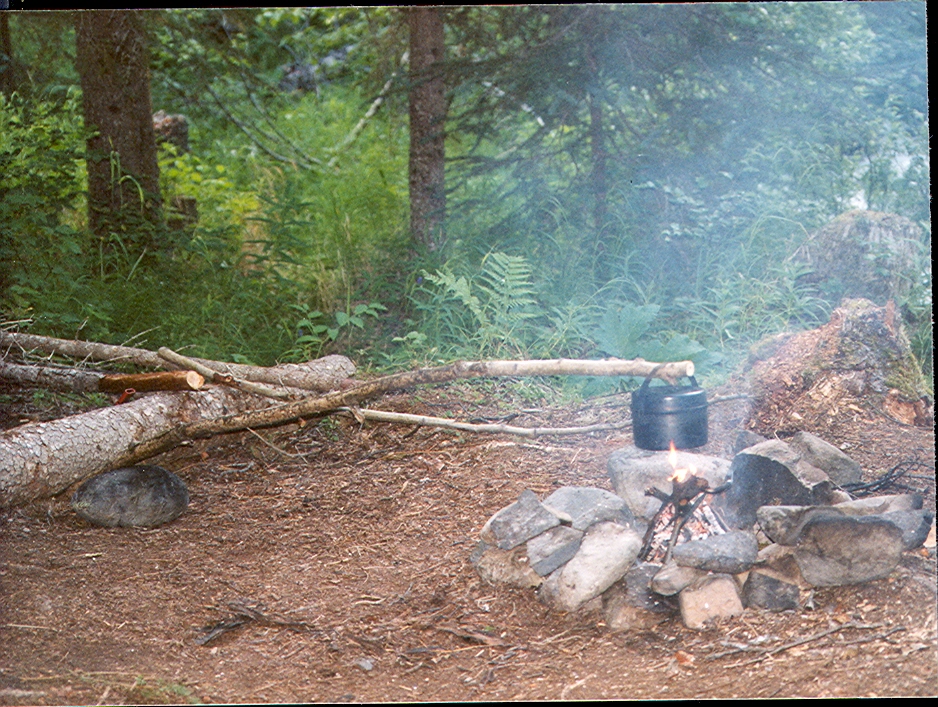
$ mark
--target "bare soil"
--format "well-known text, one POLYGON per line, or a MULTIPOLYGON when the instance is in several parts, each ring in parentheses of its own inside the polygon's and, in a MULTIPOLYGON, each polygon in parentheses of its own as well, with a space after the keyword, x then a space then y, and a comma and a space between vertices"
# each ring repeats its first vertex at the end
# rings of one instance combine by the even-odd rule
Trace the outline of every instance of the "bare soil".
MULTIPOLYGON (((351 417, 335 416, 292 427, 218 438, 152 460, 178 473, 190 488, 191 504, 180 519, 157 529, 94 528, 70 511, 67 495, 0 514, 0 704, 423 701, 865 696, 914 696, 938 694, 935 549, 908 552, 890 578, 862 585, 816 590, 809 609, 769 614, 753 610, 699 632, 685 628, 677 615, 648 632, 609 632, 599 614, 562 614, 539 603, 532 591, 484 584, 468 561, 484 521, 528 488, 542 497, 562 485, 592 485, 611 490, 605 467, 610 453, 632 442, 629 430, 533 440, 374 423, 362 426, 351 417)), ((534 385, 478 380, 384 398, 374 407, 469 420, 520 413, 511 425, 566 427, 627 419, 628 395, 608 397, 579 407, 556 405, 534 385)), ((878 413, 846 410, 826 432, 828 441, 846 446, 871 481, 903 461, 917 459, 934 467, 934 431, 900 424, 878 413)), ((710 442, 701 452, 727 456, 746 415, 745 400, 711 405, 710 442)), ((8 390, 2 424, 6 428, 28 415, 49 415, 8 390)), ((935 509, 934 471, 918 471, 899 480, 923 494, 927 508, 935 509)))

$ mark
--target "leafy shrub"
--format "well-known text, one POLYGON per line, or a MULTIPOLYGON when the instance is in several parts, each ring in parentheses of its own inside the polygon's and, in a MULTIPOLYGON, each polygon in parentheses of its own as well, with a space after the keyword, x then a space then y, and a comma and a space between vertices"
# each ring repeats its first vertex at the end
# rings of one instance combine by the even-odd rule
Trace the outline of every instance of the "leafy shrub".
POLYGON ((0 298, 16 317, 28 316, 37 304, 47 299, 58 300, 60 304, 80 294, 81 282, 73 266, 76 259, 92 245, 81 229, 84 181, 84 134, 80 111, 80 93, 71 90, 63 101, 9 99, 0 93, 0 268, 0 298))

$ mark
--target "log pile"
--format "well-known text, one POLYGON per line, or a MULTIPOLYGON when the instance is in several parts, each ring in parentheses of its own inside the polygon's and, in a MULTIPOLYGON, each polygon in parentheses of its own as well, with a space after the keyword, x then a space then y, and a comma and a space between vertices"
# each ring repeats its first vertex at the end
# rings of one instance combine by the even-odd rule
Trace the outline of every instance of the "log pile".
MULTIPOLYGON (((635 360, 461 361, 445 366, 407 371, 367 381, 351 381, 356 366, 344 356, 329 356, 314 361, 264 368, 182 357, 169 349, 147 350, 5 332, 0 332, 0 378, 20 384, 88 392, 123 392, 120 402, 133 392, 130 402, 45 422, 32 422, 0 433, 0 509, 60 493, 73 484, 109 469, 135 464, 192 440, 255 428, 275 426, 351 408, 381 395, 420 385, 443 383, 466 378, 498 376, 589 375, 659 377, 671 382, 694 373, 693 362, 657 363, 635 360), (137 366, 166 369, 162 372, 116 376, 81 368, 24 362, 36 351, 86 361, 133 363, 137 366)), ((363 409, 357 417, 378 419, 363 409)))

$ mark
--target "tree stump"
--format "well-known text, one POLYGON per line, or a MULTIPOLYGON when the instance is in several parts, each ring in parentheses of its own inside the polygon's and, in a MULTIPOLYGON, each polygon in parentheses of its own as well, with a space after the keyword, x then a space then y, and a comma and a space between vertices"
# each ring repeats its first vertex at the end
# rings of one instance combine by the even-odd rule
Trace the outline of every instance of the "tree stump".
POLYGON ((820 328, 791 335, 776 341, 777 348, 766 358, 755 362, 749 374, 754 402, 746 427, 766 436, 785 435, 804 430, 823 435, 839 417, 876 410, 904 424, 926 426, 933 424, 933 411, 931 394, 918 362, 912 352, 893 303, 880 307, 865 299, 847 299, 834 311, 829 322, 820 328))
POLYGON ((921 275, 930 265, 927 247, 929 240, 918 225, 906 218, 895 214, 863 210, 853 210, 839 216, 815 232, 799 250, 797 258, 812 268, 812 272, 804 277, 804 281, 816 284, 829 301, 836 302, 844 298, 866 298, 882 306, 892 299, 903 302, 921 275))

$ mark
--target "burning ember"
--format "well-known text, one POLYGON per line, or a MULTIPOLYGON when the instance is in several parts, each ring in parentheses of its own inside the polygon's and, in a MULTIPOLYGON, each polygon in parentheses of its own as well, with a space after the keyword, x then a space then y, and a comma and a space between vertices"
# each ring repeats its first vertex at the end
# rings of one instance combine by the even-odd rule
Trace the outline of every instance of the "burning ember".
POLYGON ((692 540, 726 532, 725 528, 705 502, 706 495, 724 492, 730 484, 722 485, 712 490, 704 476, 698 476, 696 468, 692 464, 685 467, 678 467, 677 451, 672 440, 668 457, 674 473, 670 478, 672 482, 672 493, 668 495, 656 488, 647 489, 645 493, 661 500, 662 504, 649 525, 639 558, 646 561, 663 558, 665 564, 670 558, 671 552, 682 531, 692 540), (673 530, 667 540, 667 528, 673 524, 673 530))
POLYGON ((688 477, 696 474, 696 467, 690 465, 686 468, 678 468, 677 464, 678 462, 677 451, 674 442, 670 441, 669 462, 674 472, 670 479, 679 483, 684 483, 688 477))

